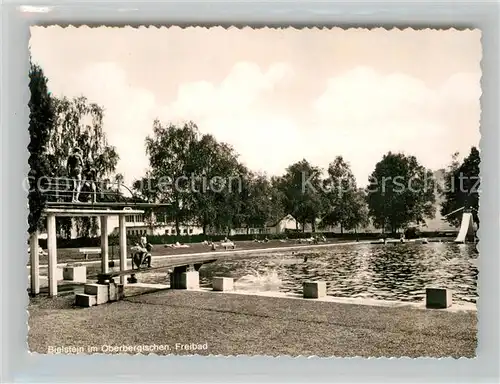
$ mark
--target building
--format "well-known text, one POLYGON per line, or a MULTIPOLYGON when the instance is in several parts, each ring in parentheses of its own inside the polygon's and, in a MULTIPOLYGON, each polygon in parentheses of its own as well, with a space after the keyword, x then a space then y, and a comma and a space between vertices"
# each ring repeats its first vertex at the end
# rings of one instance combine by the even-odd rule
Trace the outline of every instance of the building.
POLYGON ((270 223, 266 224, 266 233, 273 234, 280 234, 285 232, 290 231, 301 229, 301 225, 297 221, 290 213, 275 223, 270 223))
MULTIPOLYGON (((164 235, 173 236, 177 235, 176 227, 174 222, 168 221, 166 217, 159 219, 152 215, 148 220, 144 214, 136 214, 134 215, 126 215, 125 219, 126 231, 128 236, 143 236, 164 235)), ((197 235, 203 233, 203 229, 194 223, 190 223, 186 224, 181 224, 179 228, 179 235, 197 235)), ((108 218, 108 236, 118 236, 119 232, 119 220, 117 216, 112 216, 108 218)), ((72 231, 72 238, 76 238, 77 234, 76 225, 74 225, 72 231)), ((98 235, 100 235, 100 222, 98 221, 99 230, 98 231, 98 235)))
MULTIPOLYGON (((140 214, 141 215, 126 215, 126 227, 127 235, 138 235, 161 236, 165 235, 169 236, 184 235, 182 236, 193 235, 198 235, 203 233, 203 229, 194 223, 184 223, 179 226, 179 233, 177 233, 176 227, 174 222, 168 221, 165 216, 160 220, 152 215, 152 219, 146 221, 144 215, 140 214)), ((109 219, 108 228, 113 228, 110 234, 114 235, 118 235, 119 231, 119 227, 118 218, 114 218, 114 220, 109 219)))
POLYGON ((230 235, 256 234, 279 234, 284 233, 289 230, 296 230, 302 228, 298 224, 296 220, 292 215, 288 214, 276 222, 269 222, 263 227, 245 227, 235 228, 231 230, 230 235))

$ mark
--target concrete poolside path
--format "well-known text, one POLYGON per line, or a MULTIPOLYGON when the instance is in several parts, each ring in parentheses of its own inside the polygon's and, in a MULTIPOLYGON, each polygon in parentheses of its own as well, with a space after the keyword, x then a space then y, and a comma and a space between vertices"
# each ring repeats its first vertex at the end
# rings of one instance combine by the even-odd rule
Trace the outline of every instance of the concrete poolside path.
MULTIPOLYGON (((360 244, 370 244, 370 241, 362 241, 354 242, 340 242, 311 244, 284 244, 281 246, 274 246, 254 248, 233 249, 214 251, 210 251, 207 245, 207 251, 187 253, 164 255, 153 255, 152 260, 172 259, 179 258, 194 257, 212 255, 219 258, 228 257, 238 255, 247 255, 271 252, 282 252, 324 248, 360 244)), ((71 260, 64 262, 58 263, 58 266, 65 266, 69 263, 77 263, 83 265, 101 265, 101 258, 97 260, 82 261, 78 260, 71 260)), ((49 264, 40 264, 39 268, 47 268, 49 264)), ((115 261, 119 266, 119 260, 115 261)), ((27 269, 31 268, 28 264, 27 269)), ((127 262, 130 263, 130 258, 127 262)))
POLYGON ((73 296, 50 299, 39 297, 31 300, 28 309, 30 314, 28 343, 31 352, 47 353, 50 348, 59 347, 74 348, 81 352, 109 352, 110 346, 132 354, 141 352, 136 348, 146 346, 158 354, 246 355, 268 355, 362 357, 474 357, 477 343, 477 320, 475 311, 457 311, 423 310, 410 306, 375 306, 311 300, 303 300, 201 291, 174 291, 167 290, 128 297, 124 301, 88 308, 72 308, 73 296), (207 349, 192 351, 182 346, 192 344, 205 345, 207 349))

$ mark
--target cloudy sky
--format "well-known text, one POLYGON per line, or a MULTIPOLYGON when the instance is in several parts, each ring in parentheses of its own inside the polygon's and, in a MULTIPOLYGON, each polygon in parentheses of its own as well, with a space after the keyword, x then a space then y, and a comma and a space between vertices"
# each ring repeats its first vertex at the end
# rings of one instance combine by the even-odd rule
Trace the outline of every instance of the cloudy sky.
POLYGON ((456 150, 466 155, 472 145, 479 145, 481 36, 479 31, 347 30, 244 29, 200 28, 88 28, 32 27, 30 44, 33 59, 44 68, 52 93, 70 97, 83 95, 105 108, 104 128, 110 143, 116 147, 121 158, 118 167, 128 182, 143 175, 149 164, 144 149, 144 139, 151 131, 154 117, 166 122, 195 121, 203 133, 207 132, 232 145, 249 168, 271 174, 281 174, 288 165, 305 158, 316 165, 325 167, 339 154, 350 163, 359 184, 365 185, 375 165, 388 150, 400 151, 417 156, 422 164, 434 170, 446 166, 456 150))

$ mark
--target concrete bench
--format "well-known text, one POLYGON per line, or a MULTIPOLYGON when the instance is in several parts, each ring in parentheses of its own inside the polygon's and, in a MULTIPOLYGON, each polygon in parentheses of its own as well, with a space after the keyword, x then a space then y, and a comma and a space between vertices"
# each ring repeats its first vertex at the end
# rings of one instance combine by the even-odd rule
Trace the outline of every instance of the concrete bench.
POLYGON ((80 254, 84 254, 85 260, 88 260, 88 255, 91 254, 101 254, 101 249, 99 248, 80 248, 79 251, 80 254))

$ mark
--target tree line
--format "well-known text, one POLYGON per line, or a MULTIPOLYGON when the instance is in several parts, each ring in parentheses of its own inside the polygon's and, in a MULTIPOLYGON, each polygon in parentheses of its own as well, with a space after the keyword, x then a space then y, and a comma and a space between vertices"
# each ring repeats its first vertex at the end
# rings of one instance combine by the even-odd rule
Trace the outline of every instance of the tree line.
MULTIPOLYGON (((334 156, 326 169, 318 167, 304 159, 289 166, 281 176, 270 176, 248 169, 231 146, 218 140, 211 134, 201 134, 194 121, 178 125, 154 120, 152 134, 145 139, 145 148, 149 161, 149 168, 145 175, 133 183, 133 190, 144 202, 169 203, 168 207, 152 210, 156 215, 145 215, 153 226, 154 217, 167 217, 175 224, 177 234, 182 224, 193 223, 202 227, 204 233, 228 233, 235 228, 263 228, 274 224, 289 213, 297 220, 297 230, 303 230, 310 225, 312 232, 332 226, 340 227, 340 231, 355 231, 370 224, 384 232, 394 233, 411 225, 417 225, 436 215, 436 200, 441 199, 439 207, 441 214, 445 215, 463 206, 473 209, 474 219, 479 222, 477 214, 479 181, 479 151, 473 147, 469 155, 460 163, 455 153, 448 169, 443 170, 444 184, 438 185, 432 171, 422 166, 414 156, 389 152, 376 164, 367 185, 359 186, 347 161, 341 156, 334 156)), ((30 160, 30 187, 35 187, 38 179, 46 175, 63 177, 66 173, 65 162, 73 146, 78 145, 83 151, 86 164, 84 174, 95 168, 97 179, 109 182, 123 180, 123 176, 114 172, 119 158, 114 147, 107 142, 103 127, 104 108, 81 97, 72 99, 55 97, 49 93, 46 78, 38 65, 32 63, 30 73, 30 160)), ((30 232, 41 225, 40 216, 47 197, 35 188, 30 188, 29 197, 30 214, 29 218, 30 232)), ((94 220, 83 218, 76 221, 80 236, 92 236, 98 225, 94 220)), ((71 222, 62 218, 58 223, 60 229, 68 235, 71 229, 71 222)), ((461 217, 460 212, 446 217, 447 221, 456 225, 461 217)))
MULTIPOLYGON (((29 149, 28 197, 29 213, 28 222, 30 234, 37 229, 43 229, 45 223, 40 219, 47 200, 59 192, 45 182, 49 178, 63 178, 68 177, 66 164, 70 153, 76 145, 82 149, 84 164, 82 178, 87 180, 96 179, 111 183, 113 178, 122 181, 122 176, 114 173, 119 157, 114 147, 108 143, 103 128, 104 108, 88 100, 83 96, 71 99, 64 97, 59 98, 51 94, 48 89, 48 80, 40 66, 31 61, 29 76, 30 99, 29 103, 30 113, 29 131, 30 137, 29 149)), ((97 232, 98 224, 95 218, 80 217, 73 222, 70 218, 57 218, 57 231, 67 237, 71 235, 72 224, 76 223, 77 231, 80 236, 86 236, 97 232)), ((64 179, 60 179, 59 183, 64 184, 64 179)))
MULTIPOLYGON (((175 222, 177 234, 182 223, 195 223, 203 227, 203 233, 228 233, 235 228, 263 228, 272 225, 289 213, 297 220, 297 230, 304 230, 309 225, 313 232, 333 226, 349 231, 365 227, 371 223, 383 232, 395 233, 410 226, 424 223, 426 219, 434 218, 436 213, 436 199, 442 197, 440 208, 442 214, 447 214, 462 204, 478 208, 477 193, 471 193, 479 171, 479 152, 473 147, 469 156, 460 165, 453 161, 449 169, 443 171, 444 184, 439 184, 432 171, 422 166, 414 156, 389 152, 377 163, 365 187, 359 187, 348 162, 341 156, 335 157, 325 170, 304 159, 289 166, 282 175, 272 177, 251 171, 239 159, 234 149, 226 143, 218 142, 211 134, 201 134, 195 123, 190 122, 177 126, 171 123, 163 124, 157 120, 153 124, 153 134, 146 138, 146 151, 149 157, 150 168, 145 177, 134 185, 136 191, 152 201, 171 204, 163 213, 175 222), (467 181, 462 187, 458 181, 464 174, 467 181), (224 184, 222 188, 214 182, 224 184)), ((460 217, 459 213, 446 218, 451 223, 456 224, 460 217)))

